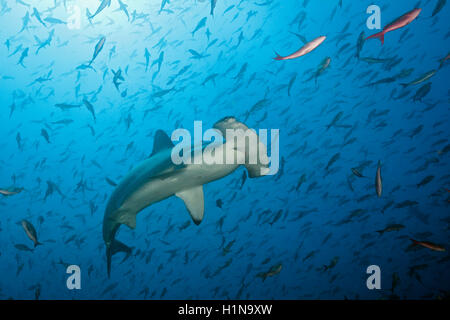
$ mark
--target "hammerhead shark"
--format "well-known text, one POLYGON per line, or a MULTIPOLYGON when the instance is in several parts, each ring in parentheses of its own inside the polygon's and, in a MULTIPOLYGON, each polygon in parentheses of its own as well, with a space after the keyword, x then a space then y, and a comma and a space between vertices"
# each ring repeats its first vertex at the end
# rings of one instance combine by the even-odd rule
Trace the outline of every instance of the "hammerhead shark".
MULTIPOLYGON (((224 137, 224 142, 212 142, 223 147, 215 149, 215 158, 230 159, 226 156, 232 156, 234 163, 224 162, 220 164, 205 160, 206 152, 195 153, 195 146, 190 149, 193 155, 191 163, 175 164, 172 158, 172 151, 175 146, 167 134, 160 129, 155 134, 153 151, 149 158, 140 163, 125 176, 113 192, 106 206, 103 223, 103 238, 106 246, 107 268, 109 278, 111 271, 111 257, 118 252, 126 252, 124 260, 130 256, 132 249, 114 238, 121 224, 125 224, 133 230, 136 226, 136 215, 141 211, 151 205, 174 195, 183 200, 194 223, 199 226, 204 217, 204 200, 203 185, 222 178, 230 174, 243 164, 246 168, 251 179, 269 174, 267 146, 261 142, 255 131, 247 131, 249 127, 232 117, 227 117, 217 122, 213 127, 224 137), (243 130, 256 136, 257 148, 250 148, 247 144, 236 146, 234 139, 225 140, 227 129, 243 130), (249 161, 256 151, 259 155, 258 161, 249 161), (195 161, 198 156, 204 157, 199 161, 195 161)), ((200 146, 204 151, 205 146, 200 146)))

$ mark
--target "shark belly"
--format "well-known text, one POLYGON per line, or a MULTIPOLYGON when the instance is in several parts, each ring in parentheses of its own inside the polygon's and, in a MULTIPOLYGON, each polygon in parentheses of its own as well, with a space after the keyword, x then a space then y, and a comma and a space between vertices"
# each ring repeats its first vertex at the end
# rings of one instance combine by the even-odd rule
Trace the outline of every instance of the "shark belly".
MULTIPOLYGON (((140 211, 153 204, 166 199, 182 191, 197 187, 222 178, 230 174, 240 166, 236 164, 229 165, 225 164, 214 164, 210 165, 202 164, 192 164, 168 177, 156 178, 146 183, 134 192, 125 201, 118 210, 122 215, 132 215, 135 217, 140 211)), ((128 221, 125 217, 118 216, 119 221, 128 221)))
POLYGON ((207 164, 205 163, 195 164, 196 158, 193 158, 193 164, 189 164, 177 169, 171 168, 174 166, 170 158, 170 153, 158 155, 146 160, 139 165, 128 174, 117 187, 109 201, 105 215, 103 234, 105 242, 109 242, 115 236, 115 232, 120 224, 125 224, 131 228, 135 228, 136 222, 136 215, 141 211, 149 206, 186 190, 201 186, 208 183, 222 178, 230 174, 238 168, 241 164, 207 164))

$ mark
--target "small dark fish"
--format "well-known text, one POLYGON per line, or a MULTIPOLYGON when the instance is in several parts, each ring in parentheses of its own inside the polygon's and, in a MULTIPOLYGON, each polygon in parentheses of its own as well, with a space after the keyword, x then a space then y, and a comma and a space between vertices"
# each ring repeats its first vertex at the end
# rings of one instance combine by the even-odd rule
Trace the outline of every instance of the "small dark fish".
POLYGON ((328 171, 330 166, 334 164, 340 157, 340 153, 336 153, 329 161, 325 169, 328 171))
POLYGON ((412 138, 418 134, 422 131, 424 127, 423 125, 418 125, 420 126, 416 127, 410 135, 410 138, 412 138))
POLYGON ((423 98, 428 95, 428 94, 431 90, 431 83, 427 83, 418 89, 413 98, 413 101, 422 101, 423 98))
POLYGON ((296 79, 297 75, 298 74, 294 74, 290 80, 288 86, 288 96, 290 96, 290 92, 293 85, 296 79))
POLYGON ((394 201, 392 201, 388 202, 382 209, 381 212, 383 213, 394 204, 394 201))
POLYGON ((41 132, 41 136, 44 137, 44 138, 47 142, 48 143, 50 144, 51 143, 50 141, 48 132, 44 129, 42 129, 41 132))
POLYGON ((107 176, 105 179, 108 184, 114 187, 118 186, 116 185, 118 184, 109 178, 107 176))
POLYGON ((440 12, 445 5, 446 4, 446 0, 438 0, 438 1, 433 11, 432 16, 433 17, 440 12))
POLYGON ((187 220, 186 223, 185 223, 179 227, 180 232, 181 231, 185 229, 190 226, 191 222, 191 220, 187 220))
POLYGON ((269 271, 265 272, 258 273, 256 276, 262 278, 262 281, 264 281, 267 277, 271 277, 280 273, 282 269, 282 264, 279 264, 272 266, 269 271))
POLYGON ((343 115, 343 112, 342 111, 337 114, 336 114, 331 123, 327 125, 327 130, 331 127, 335 125, 336 125, 336 123, 340 120, 343 115))
POLYGON ((27 246, 23 244, 17 244, 13 246, 18 250, 23 251, 33 252, 32 251, 34 250, 32 249, 27 246))
POLYGON ((17 146, 20 149, 18 150, 22 150, 22 137, 20 136, 20 132, 17 132, 16 138, 17 146))
POLYGON ((307 39, 303 36, 299 34, 293 32, 289 32, 292 34, 298 37, 300 41, 304 43, 305 44, 309 43, 308 42, 307 39))
POLYGON ((306 183, 306 175, 304 174, 303 173, 299 180, 296 186, 295 190, 298 191, 298 190, 305 181, 306 183))
POLYGON ((402 202, 397 204, 397 205, 394 207, 398 209, 414 206, 418 204, 418 202, 409 200, 406 200, 402 202))
POLYGON ((223 249, 223 253, 221 254, 224 256, 231 251, 231 248, 235 242, 235 240, 230 241, 223 249))
POLYGON ((121 69, 119 68, 116 73, 113 69, 112 72, 114 76, 113 78, 113 82, 117 90, 119 90, 119 85, 120 87, 121 82, 118 81, 124 81, 124 78, 123 78, 121 69))
POLYGON ((197 31, 202 28, 205 27, 207 19, 207 17, 205 17, 201 19, 198 23, 195 29, 193 30, 192 35, 193 37, 197 31))
POLYGON ((364 178, 366 176, 363 176, 357 168, 351 168, 352 173, 356 176, 360 178, 364 178))
POLYGON ((95 68, 92 67, 92 66, 84 64, 82 64, 75 69, 80 70, 82 70, 91 69, 96 72, 95 68))
POLYGON ((274 218, 269 224, 272 225, 281 218, 283 211, 284 210, 279 210, 276 214, 274 218))
POLYGON ((90 102, 85 99, 83 99, 83 102, 86 107, 91 113, 93 117, 94 121, 95 122, 96 122, 96 118, 95 111, 93 106, 90 102))
POLYGON ((74 120, 70 119, 64 119, 62 120, 54 121, 51 123, 57 125, 61 124, 66 125, 70 124, 74 122, 74 120))
POLYGON ((385 227, 385 228, 381 230, 380 230, 375 231, 377 232, 381 235, 382 235, 386 232, 389 232, 398 231, 404 228, 406 226, 399 224, 392 224, 385 227))
POLYGON ((67 22, 61 20, 53 17, 48 17, 43 20, 51 24, 67 24, 67 22))
POLYGON ((417 184, 418 189, 419 188, 426 185, 427 184, 431 182, 434 178, 435 177, 431 175, 426 177, 421 181, 421 182, 417 184))
POLYGON ((30 240, 32 240, 34 243, 34 247, 38 246, 43 244, 39 242, 37 238, 37 234, 35 229, 33 225, 28 221, 26 220, 22 220, 21 223, 22 226, 30 240))
POLYGON ((146 61, 145 66, 145 70, 147 73, 150 57, 150 53, 146 47, 145 50, 144 54, 146 61))
POLYGON ((79 108, 81 106, 79 105, 75 105, 63 103, 59 104, 55 104, 55 107, 60 108, 62 110, 66 110, 75 108, 79 108))
POLYGON ((359 60, 360 57, 360 54, 362 50, 365 43, 365 34, 363 30, 358 37, 357 45, 357 49, 356 56, 359 60))
POLYGON ((366 57, 362 57, 359 59, 365 62, 370 64, 383 63, 387 63, 393 61, 393 58, 380 58, 366 57))
POLYGON ((47 27, 47 25, 43 22, 37 9, 34 6, 32 16, 36 17, 37 20, 45 27, 47 27))
POLYGON ((322 266, 324 267, 323 271, 326 271, 335 267, 337 264, 339 260, 339 257, 337 256, 333 258, 329 265, 326 265, 322 266))
POLYGON ((102 1, 96 11, 93 15, 88 16, 89 20, 92 19, 107 7, 109 7, 111 3, 111 0, 102 0, 102 1))
POLYGON ((23 63, 23 60, 28 56, 29 48, 25 48, 22 52, 21 56, 18 63, 16 64, 19 64, 24 67, 25 67, 23 63))

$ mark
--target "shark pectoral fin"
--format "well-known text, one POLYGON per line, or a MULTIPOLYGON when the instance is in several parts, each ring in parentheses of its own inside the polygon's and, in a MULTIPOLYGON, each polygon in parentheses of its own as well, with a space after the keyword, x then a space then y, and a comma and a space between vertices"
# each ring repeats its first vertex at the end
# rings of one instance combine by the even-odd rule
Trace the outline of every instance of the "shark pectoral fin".
POLYGON ((178 197, 184 201, 187 208, 195 224, 199 225, 203 218, 204 214, 204 200, 203 187, 202 185, 194 187, 175 194, 178 197))
POLYGON ((129 228, 134 229, 136 228, 136 215, 134 214, 130 214, 126 212, 124 212, 120 217, 118 220, 119 223, 127 225, 129 228))

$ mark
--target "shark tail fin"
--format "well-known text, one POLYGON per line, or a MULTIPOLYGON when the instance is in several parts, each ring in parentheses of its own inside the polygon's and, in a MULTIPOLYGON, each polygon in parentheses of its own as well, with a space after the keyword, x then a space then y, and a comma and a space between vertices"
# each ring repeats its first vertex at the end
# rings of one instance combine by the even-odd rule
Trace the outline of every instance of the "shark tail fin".
MULTIPOLYGON (((268 175, 270 171, 269 164, 270 160, 267 154, 267 147, 260 139, 256 131, 248 128, 244 123, 240 122, 234 117, 227 117, 217 122, 214 126, 215 129, 219 130, 226 140, 227 136, 227 130, 233 130, 234 144, 230 146, 237 150, 245 153, 245 160, 244 165, 248 172, 248 177, 253 178, 268 175), (243 150, 238 150, 243 147, 243 150)), ((228 143, 233 143, 233 142, 228 141, 228 143)))
POLYGON ((126 255, 122 261, 123 262, 124 261, 131 255, 132 249, 121 242, 115 239, 113 239, 110 245, 107 246, 106 250, 107 262, 107 266, 108 278, 110 277, 111 267, 111 260, 113 255, 119 252, 124 252, 127 254, 126 255))

